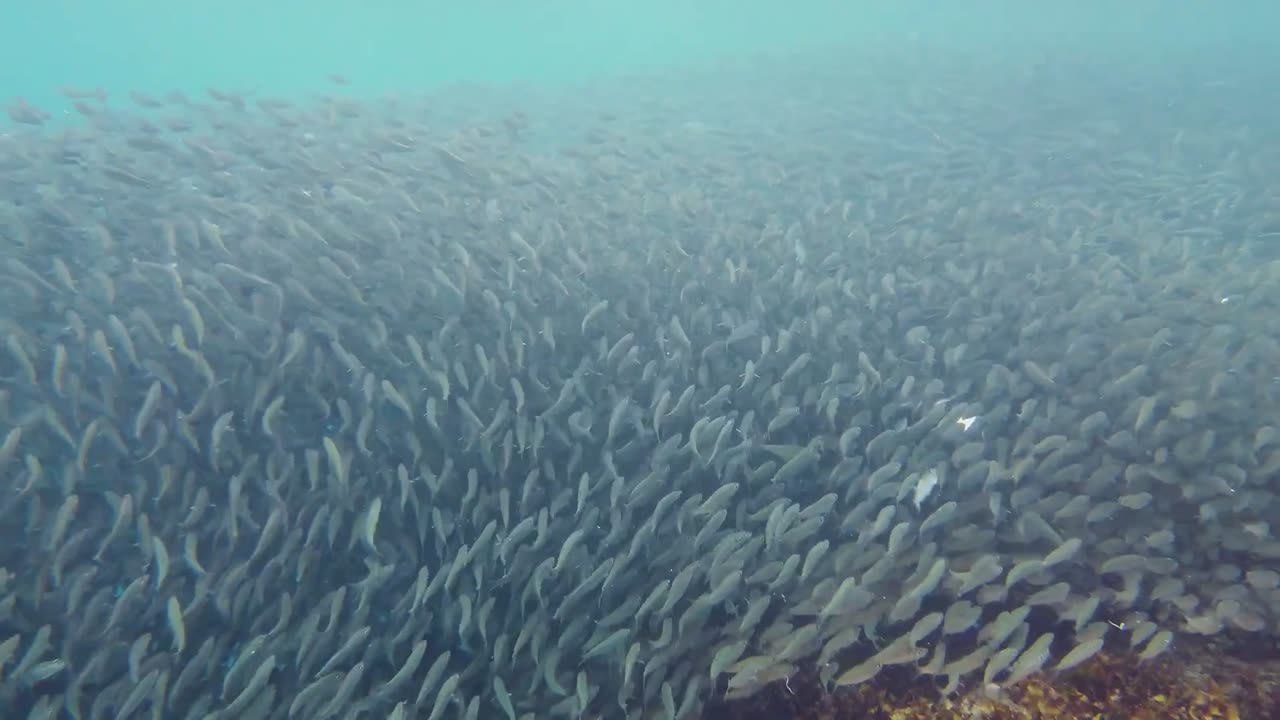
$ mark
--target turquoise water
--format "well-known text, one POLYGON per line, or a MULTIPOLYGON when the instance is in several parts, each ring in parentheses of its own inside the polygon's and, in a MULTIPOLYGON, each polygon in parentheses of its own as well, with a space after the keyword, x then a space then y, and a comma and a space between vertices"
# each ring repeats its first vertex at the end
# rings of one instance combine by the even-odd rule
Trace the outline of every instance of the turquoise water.
POLYGON ((325 77, 336 72, 351 79, 354 94, 420 90, 451 83, 531 83, 553 85, 623 71, 704 63, 761 52, 804 53, 843 48, 861 51, 905 44, 960 46, 1015 59, 1023 52, 1115 57, 1119 62, 1217 61, 1225 54, 1259 53, 1259 67, 1274 61, 1268 28, 1280 26, 1280 13, 1266 3, 1173 3, 1168 2, 1047 4, 1043 3, 737 2, 714 0, 645 3, 612 1, 476 2, 327 2, 231 0, 219 3, 55 0, 5 3, 0 12, 0 95, 54 108, 60 106, 59 86, 159 93, 174 89, 199 91, 208 86, 278 95, 302 94, 326 86, 325 77))

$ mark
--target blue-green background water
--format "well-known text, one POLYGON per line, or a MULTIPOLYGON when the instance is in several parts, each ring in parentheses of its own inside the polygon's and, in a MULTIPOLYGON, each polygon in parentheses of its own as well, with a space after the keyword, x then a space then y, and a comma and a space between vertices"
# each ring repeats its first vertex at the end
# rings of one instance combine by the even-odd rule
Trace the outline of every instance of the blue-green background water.
POLYGON ((710 62, 759 52, 820 53, 836 49, 872 51, 881 46, 964 47, 1019 63, 1023 57, 1048 54, 1109 58, 1118 63, 1182 64, 1233 61, 1280 77, 1280 55, 1274 48, 1274 28, 1280 27, 1280 4, 1260 2, 989 3, 796 1, 778 2, 699 0, 648 2, 543 0, 526 2, 487 0, 456 2, 389 0, 326 2, 295 0, 229 0, 214 3, 149 0, 13 0, 0 7, 0 97, 18 97, 56 111, 63 103, 57 87, 102 88, 118 96, 129 89, 154 93, 215 87, 289 96, 325 87, 325 77, 336 72, 352 79, 354 93, 415 91, 455 83, 555 85, 613 73, 710 62))

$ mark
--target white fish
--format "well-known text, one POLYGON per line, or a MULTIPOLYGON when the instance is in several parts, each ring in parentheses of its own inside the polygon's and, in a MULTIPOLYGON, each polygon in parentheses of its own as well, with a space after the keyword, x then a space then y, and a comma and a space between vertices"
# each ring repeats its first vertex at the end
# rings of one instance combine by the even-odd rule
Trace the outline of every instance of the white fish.
POLYGON ((913 504, 918 511, 922 504, 939 484, 939 476, 937 470, 931 468, 920 476, 916 483, 913 498, 913 504))

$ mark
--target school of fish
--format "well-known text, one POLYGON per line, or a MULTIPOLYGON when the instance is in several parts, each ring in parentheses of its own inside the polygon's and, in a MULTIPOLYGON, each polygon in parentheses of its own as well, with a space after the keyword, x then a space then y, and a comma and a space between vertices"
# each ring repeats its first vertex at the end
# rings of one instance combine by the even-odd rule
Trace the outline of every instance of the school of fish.
MULTIPOLYGON (((908 82, 920 60, 900 58, 901 83, 866 72, 844 90, 819 75, 767 70, 680 79, 699 93, 663 94, 663 79, 635 81, 622 100, 598 88, 575 97, 576 110, 471 97, 279 100, 212 90, 206 98, 133 94, 131 107, 68 90, 77 118, 64 127, 30 105, 13 103, 0 151, 0 705, 30 719, 687 718, 813 667, 832 692, 907 666, 949 694, 1074 668, 1105 648, 1154 659, 1186 634, 1275 633, 1280 616, 1280 540, 1273 528, 1280 466, 1280 262, 1259 249, 1279 228, 1268 154, 1207 151, 1215 125, 1150 133, 1070 110, 1028 84, 1022 100, 956 72, 946 87, 908 82), (769 82, 786 86, 787 99, 764 106, 751 90, 769 82)), ((1156 102, 1157 90, 1115 102, 1156 102)))

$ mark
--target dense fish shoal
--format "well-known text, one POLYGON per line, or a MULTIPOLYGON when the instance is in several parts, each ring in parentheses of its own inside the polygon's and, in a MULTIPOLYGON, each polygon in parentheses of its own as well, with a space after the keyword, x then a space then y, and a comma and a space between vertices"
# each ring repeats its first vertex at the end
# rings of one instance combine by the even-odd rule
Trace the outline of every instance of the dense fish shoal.
POLYGON ((1275 538, 1280 267, 1267 242, 1277 235, 1275 153, 1228 114, 1171 115, 1160 128, 1116 122, 1181 88, 1125 85, 1090 66, 1065 64, 1056 81, 1010 71, 1002 84, 957 69, 990 66, 974 59, 890 55, 837 74, 779 62, 590 86, 569 97, 467 95, 362 99, 336 94, 289 101, 218 90, 111 102, 101 93, 74 93, 75 124, 15 99, 0 151, 0 583, 0 704, 28 718, 683 718, 795 682, 834 694, 906 674, 944 698, 1008 691, 1121 654, 1136 663, 1164 663, 1181 636, 1274 636, 1280 611, 1280 540, 1275 538))

